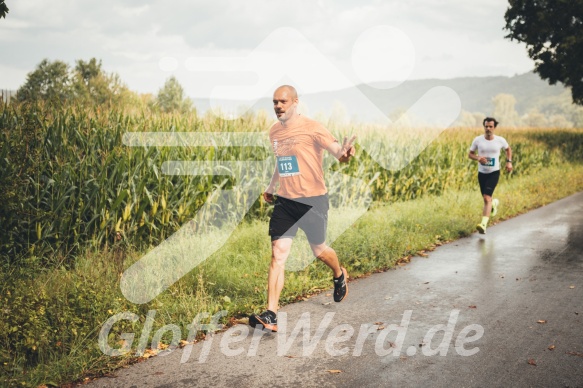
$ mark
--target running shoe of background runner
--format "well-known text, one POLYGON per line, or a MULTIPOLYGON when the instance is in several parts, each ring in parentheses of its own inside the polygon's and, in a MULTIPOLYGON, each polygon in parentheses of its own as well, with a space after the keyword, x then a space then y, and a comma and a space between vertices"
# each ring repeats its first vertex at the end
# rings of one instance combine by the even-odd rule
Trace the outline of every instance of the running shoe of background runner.
POLYGON ((491 215, 492 217, 496 216, 497 212, 498 212, 499 204, 499 200, 497 199, 493 199, 492 204, 492 211, 491 215))

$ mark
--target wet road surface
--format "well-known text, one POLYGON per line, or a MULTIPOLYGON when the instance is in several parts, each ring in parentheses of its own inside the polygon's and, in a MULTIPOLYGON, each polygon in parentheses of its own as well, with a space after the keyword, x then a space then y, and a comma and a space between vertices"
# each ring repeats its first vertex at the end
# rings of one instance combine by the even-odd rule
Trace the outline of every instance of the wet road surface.
POLYGON ((90 387, 245 387, 268 386, 333 387, 425 386, 450 387, 512 386, 517 387, 583 387, 583 192, 489 228, 486 235, 475 234, 438 248, 426 258, 415 257, 410 264, 349 283, 349 297, 340 304, 333 303, 329 292, 283 308, 279 317, 280 333, 267 333, 238 325, 188 349, 180 349, 118 371, 112 376, 89 383, 90 387))

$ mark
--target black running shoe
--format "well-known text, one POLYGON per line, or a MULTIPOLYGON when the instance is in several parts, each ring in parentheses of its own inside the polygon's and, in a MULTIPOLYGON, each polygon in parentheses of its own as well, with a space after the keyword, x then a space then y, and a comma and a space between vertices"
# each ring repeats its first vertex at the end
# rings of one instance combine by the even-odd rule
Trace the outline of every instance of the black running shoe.
POLYGON ((341 302, 345 298, 348 293, 347 283, 348 275, 346 269, 341 266, 342 274, 339 278, 333 278, 334 286, 334 293, 333 297, 335 302, 341 302))
POLYGON ((278 331, 276 314, 270 310, 266 310, 266 311, 260 314, 254 314, 250 315, 249 320, 249 325, 253 327, 261 326, 265 329, 270 330, 273 332, 277 332, 278 331))

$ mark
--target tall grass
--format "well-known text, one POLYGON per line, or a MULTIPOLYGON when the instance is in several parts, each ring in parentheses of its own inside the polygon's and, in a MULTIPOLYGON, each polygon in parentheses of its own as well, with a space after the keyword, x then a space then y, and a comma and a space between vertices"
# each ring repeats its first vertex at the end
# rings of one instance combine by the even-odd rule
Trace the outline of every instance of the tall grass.
MULTIPOLYGON (((140 305, 131 304, 120 292, 119 272, 140 258, 143 252, 130 251, 119 269, 112 261, 112 255, 92 250, 77 257, 75 269, 58 268, 31 275, 20 267, 9 273, 0 273, 0 314, 6 314, 0 322, 0 386, 37 386, 50 383, 58 385, 105 373, 128 363, 135 354, 138 341, 145 326, 145 318, 149 310, 157 310, 151 334, 168 324, 178 325, 185 340, 192 320, 201 312, 213 314, 220 310, 227 310, 230 318, 265 308, 267 272, 270 258, 270 245, 265 221, 253 220, 238 228, 219 251, 151 302, 140 305), (140 318, 137 322, 120 321, 113 328, 107 341, 114 348, 120 348, 121 333, 136 333, 132 352, 124 357, 105 356, 98 348, 98 333, 105 321, 117 313, 125 311, 136 313, 140 318)), ((414 255, 419 251, 472 233, 481 213, 482 200, 475 187, 468 190, 449 190, 440 196, 426 196, 415 200, 392 203, 377 203, 332 245, 353 278, 379 269, 390 268, 401 258, 414 255)), ((564 164, 545 169, 534 175, 520 177, 502 183, 497 191, 503 205, 498 217, 505 218, 548 203, 583 189, 583 166, 564 164)), ((331 288, 330 270, 316 260, 303 270, 286 273, 286 284, 280 301, 285 304, 317 291, 331 288)))
MULTIPOLYGON (((258 199, 274 168, 266 138, 271 119, 262 113, 229 120, 214 116, 142 114, 68 106, 61 108, 13 104, 0 106, 0 315, 0 368, 9 384, 63 383, 90 374, 98 374, 124 361, 103 356, 97 346, 97 334, 104 321, 117 312, 131 311, 142 317, 141 321, 120 323, 112 335, 117 338, 122 331, 139 333, 148 309, 157 309, 156 328, 167 323, 180 324, 184 331, 196 313, 227 309, 232 316, 263 308, 266 298, 266 268, 269 257, 269 239, 264 225, 271 208, 258 199), (193 220, 192 230, 220 219, 229 223, 240 217, 240 204, 251 204, 243 225, 236 229, 219 251, 149 303, 134 306, 120 293, 120 274, 144 254, 193 220), (189 134, 216 133, 203 147, 185 141, 184 146, 145 144, 134 146, 124 143, 124 134, 162 132, 164 137, 183 139, 189 134), (194 167, 210 175, 172 175, 172 161, 195 162, 194 167), (226 206, 208 206, 203 214, 197 213, 205 203, 212 204, 219 190, 231 190, 233 200, 226 206), (235 132, 257 135, 237 139, 235 132)), ((328 156, 324 162, 332 206, 331 217, 340 209, 371 208, 334 246, 353 275, 393 265, 396 260, 430 244, 468 234, 476 220, 464 218, 481 201, 477 193, 476 166, 467 159, 469 145, 480 129, 456 128, 437 134, 430 130, 393 135, 394 129, 373 126, 359 127, 349 125, 331 129, 338 138, 354 133, 360 136, 356 158, 342 166, 328 156), (442 200, 456 203, 457 212, 444 211, 442 200)), ((498 130, 513 147, 515 171, 502 177, 500 195, 506 187, 513 187, 511 215, 582 189, 583 130, 498 130)), ((316 262, 288 275, 282 301, 286 303, 330 284, 329 272, 316 262)))
MULTIPOLYGON (((113 110, 89 110, 78 107, 62 107, 12 104, 0 106, 0 254, 6 262, 15 264, 27 257, 36 256, 49 263, 53 257, 71 258, 84 248, 93 247, 122 251, 130 247, 141 249, 160 244, 194 216, 214 191, 236 188, 238 203, 253 203, 247 219, 264 219, 271 209, 258 199, 272 172, 271 154, 267 141, 267 131, 272 121, 264 114, 247 115, 235 120, 227 120, 216 116, 129 114, 113 110), (232 132, 258 133, 266 142, 259 144, 251 137, 236 146, 224 147, 210 145, 199 147, 190 144, 180 147, 148 145, 133 147, 124 144, 124 135, 137 132, 154 132, 187 133, 216 132, 218 140, 232 132), (222 170, 208 175, 167 175, 163 169, 170 161, 223 162, 222 170), (227 163, 237 161, 259 162, 259 168, 251 168, 244 163, 227 163)), ((428 132, 406 133, 402 142, 387 134, 395 130, 375 126, 359 127, 347 126, 333 130, 339 139, 350 132, 361 136, 358 157, 348 165, 337 165, 330 156, 325 160, 332 205, 338 206, 366 200, 364 193, 370 191, 373 200, 387 202, 404 201, 428 195, 438 195, 449 189, 462 189, 474 186, 475 169, 469 166, 467 151, 472 138, 481 130, 467 129, 448 130, 429 142, 437 134, 428 132), (349 184, 349 177, 358 178, 361 184, 349 184), (391 160, 398 160, 397 168, 390 170, 391 160)), ((552 131, 552 135, 542 130, 503 132, 515 151, 515 176, 529 174, 558 163, 583 159, 583 132, 579 130, 552 131)), ((206 215, 210 219, 236 219, 236 208, 216 207, 206 215)), ((71 264, 70 258, 59 264, 71 264)))

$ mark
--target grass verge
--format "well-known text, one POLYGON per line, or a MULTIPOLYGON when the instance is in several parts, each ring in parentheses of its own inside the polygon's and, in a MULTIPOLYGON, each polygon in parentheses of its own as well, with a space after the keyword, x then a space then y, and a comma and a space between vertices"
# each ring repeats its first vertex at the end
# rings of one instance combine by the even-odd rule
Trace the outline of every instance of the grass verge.
MULTIPOLYGON (((121 272, 140 258, 144 252, 125 252, 122 261, 119 252, 89 252, 78 259, 75 270, 61 268, 23 273, 3 272, 0 293, 3 317, 0 321, 0 346, 10 351, 2 353, 0 386, 18 386, 61 385, 93 376, 102 375, 138 359, 135 355, 148 312, 155 310, 151 331, 146 333, 148 347, 153 334, 164 325, 177 325, 184 340, 189 333, 189 326, 198 313, 207 312, 211 315, 225 309, 229 314, 223 321, 264 309, 266 302, 267 269, 270 257, 270 245, 265 222, 254 221, 240 225, 222 248, 151 302, 143 305, 135 305, 127 301, 121 293, 119 283, 121 272), (126 320, 115 323, 107 342, 113 349, 126 345, 132 350, 125 355, 116 357, 105 356, 100 350, 97 338, 105 321, 119 312, 131 312, 139 318, 134 322, 126 320), (124 343, 120 336, 123 332, 136 334, 133 344, 124 343)), ((390 204, 375 204, 332 244, 352 278, 392 267, 398 262, 447 242, 473 233, 476 222, 480 220, 482 203, 476 182, 475 190, 447 192, 443 195, 390 204)), ((495 222, 518 215, 583 190, 583 166, 565 164, 541 170, 536 175, 502 180, 495 193, 502 205, 495 222)), ((331 287, 331 274, 323 264, 315 261, 300 270, 286 272, 286 284, 281 300, 284 304, 331 287)), ((170 343, 170 336, 162 336, 162 342, 170 343)), ((155 354, 156 349, 143 355, 155 354)), ((298 240, 295 245, 306 244, 298 240)), ((202 331, 197 338, 205 337, 202 331)))

